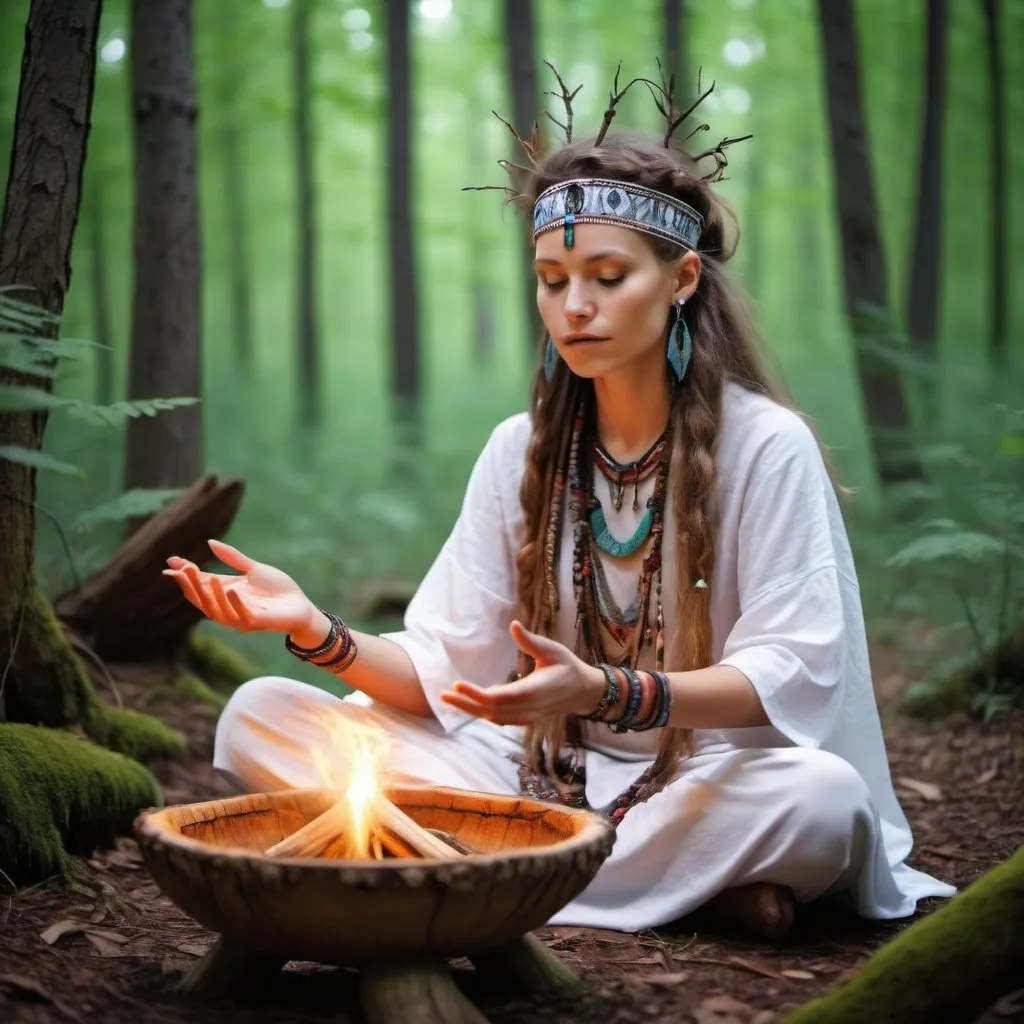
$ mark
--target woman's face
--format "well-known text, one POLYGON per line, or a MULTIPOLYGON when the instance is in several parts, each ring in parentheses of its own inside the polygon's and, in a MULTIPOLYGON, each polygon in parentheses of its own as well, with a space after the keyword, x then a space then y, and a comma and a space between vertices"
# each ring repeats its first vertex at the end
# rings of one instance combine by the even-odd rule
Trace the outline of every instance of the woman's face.
POLYGON ((575 375, 593 379, 649 363, 664 372, 664 348, 670 309, 676 299, 689 297, 695 289, 699 275, 699 256, 688 252, 681 261, 671 264, 659 259, 646 239, 636 231, 611 225, 583 223, 575 226, 575 247, 566 251, 562 229, 547 231, 537 239, 535 255, 538 307, 545 325, 560 354, 575 375))

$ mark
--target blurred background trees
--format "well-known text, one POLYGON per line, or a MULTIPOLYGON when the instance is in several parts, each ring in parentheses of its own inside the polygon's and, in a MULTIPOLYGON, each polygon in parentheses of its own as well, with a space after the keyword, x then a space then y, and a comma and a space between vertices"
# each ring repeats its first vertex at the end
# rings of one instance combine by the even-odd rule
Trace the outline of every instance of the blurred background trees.
MULTIPOLYGON (((85 468, 84 478, 40 473, 39 502, 56 518, 37 521, 36 560, 44 591, 55 596, 106 562, 123 537, 126 489, 159 489, 165 501, 205 472, 246 477, 248 491, 231 540, 296 576, 320 603, 341 609, 368 628, 388 626, 371 595, 411 586, 428 566, 457 514, 470 465, 497 420, 523 408, 540 338, 524 251, 525 226, 498 192, 461 192, 462 186, 505 183, 496 161, 513 157, 513 140, 492 109, 526 133, 557 87, 543 61, 550 58, 574 89, 577 135, 597 128, 617 62, 627 75, 657 75, 657 58, 681 74, 680 100, 715 81, 702 113, 710 139, 754 133, 730 152, 728 179, 715 187, 736 209, 742 234, 733 269, 753 295, 760 324, 798 403, 815 421, 852 496, 847 507, 874 639, 917 649, 930 663, 947 654, 974 664, 1020 630, 1024 568, 1024 431, 1021 377, 1024 300, 1010 285, 1024 249, 1024 140, 1011 130, 1023 115, 1024 3, 860 0, 645 0, 630 5, 576 0, 220 0, 209 4, 104 2, 93 119, 61 336, 100 343, 60 369, 55 394, 106 404, 130 398, 201 397, 202 402, 97 433, 55 418, 44 439, 49 456, 85 468), (156 135, 179 156, 153 161, 146 150, 156 135)), ((0 152, 10 152, 28 0, 11 0, 0 8, 0 152)), ((647 94, 635 89, 622 104, 614 127, 656 131, 660 119, 647 94)), ((997 712, 1013 672, 985 661, 985 681, 972 697, 981 713, 997 712)), ((273 637, 234 637, 264 668, 301 672, 273 637)))

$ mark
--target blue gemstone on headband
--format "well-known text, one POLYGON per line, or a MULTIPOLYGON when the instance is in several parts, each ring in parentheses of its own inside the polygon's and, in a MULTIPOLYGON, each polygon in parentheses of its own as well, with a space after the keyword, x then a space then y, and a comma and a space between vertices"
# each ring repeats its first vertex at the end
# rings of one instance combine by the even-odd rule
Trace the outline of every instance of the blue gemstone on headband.
POLYGON ((614 211, 620 204, 622 198, 620 194, 617 190, 612 190, 607 197, 607 205, 614 211))
POLYGON ((567 190, 565 201, 566 211, 573 213, 578 213, 582 210, 585 199, 585 194, 583 188, 577 184, 571 184, 567 190))

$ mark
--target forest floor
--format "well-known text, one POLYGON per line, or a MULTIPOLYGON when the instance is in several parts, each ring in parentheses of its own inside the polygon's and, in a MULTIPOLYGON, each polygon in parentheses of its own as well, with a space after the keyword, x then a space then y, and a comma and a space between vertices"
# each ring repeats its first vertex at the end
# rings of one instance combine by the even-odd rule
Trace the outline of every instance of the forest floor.
MULTIPOLYGON (((86 865, 101 894, 71 893, 53 883, 0 896, 0 1020, 15 1024, 98 1021, 108 1024, 193 1024, 297 1024, 358 1022, 355 972, 296 961, 265 984, 231 1000, 193 1004, 174 993, 174 986, 211 944, 214 936, 176 909, 150 879, 133 839, 122 839, 115 849, 97 854, 86 865)), ((845 979, 908 922, 867 922, 801 907, 792 939, 781 947, 706 931, 692 920, 635 935, 580 928, 544 928, 536 934, 592 984, 592 997, 568 1005, 502 1002, 473 991, 472 969, 456 965, 456 976, 494 1024, 632 1024, 644 1021, 680 1024, 766 1024, 845 979)), ((986 724, 957 719, 934 728, 899 717, 890 710, 906 680, 897 653, 875 652, 876 681, 884 716, 892 773, 917 841, 909 863, 962 887, 1024 844, 1024 714, 986 724)), ((190 756, 183 762, 158 766, 168 805, 226 795, 228 786, 209 767, 215 711, 204 704, 145 700, 152 683, 144 670, 121 668, 115 678, 124 703, 161 715, 188 735, 190 756)), ((1018 993, 986 1014, 985 1024, 1024 1020, 1024 993, 1018 993)), ((942 902, 932 900, 920 913, 932 911, 942 902)))

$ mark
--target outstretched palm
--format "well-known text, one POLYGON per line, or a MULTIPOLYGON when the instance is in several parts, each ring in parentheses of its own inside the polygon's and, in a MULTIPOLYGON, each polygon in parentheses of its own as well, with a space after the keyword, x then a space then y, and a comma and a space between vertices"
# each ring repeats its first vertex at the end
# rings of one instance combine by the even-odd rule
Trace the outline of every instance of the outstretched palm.
POLYGON ((222 625, 243 631, 268 631, 293 632, 305 626, 315 608, 295 581, 275 567, 252 560, 234 547, 211 539, 209 545, 214 554, 226 564, 238 570, 242 575, 226 575, 203 572, 193 563, 177 557, 168 558, 165 574, 175 579, 187 599, 208 617, 222 625))

